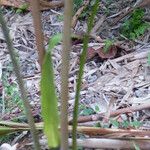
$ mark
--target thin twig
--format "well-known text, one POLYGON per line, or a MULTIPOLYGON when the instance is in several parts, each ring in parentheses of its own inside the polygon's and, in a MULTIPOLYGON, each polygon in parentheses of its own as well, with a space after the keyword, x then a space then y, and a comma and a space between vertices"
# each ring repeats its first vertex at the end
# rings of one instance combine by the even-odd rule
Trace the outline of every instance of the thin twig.
POLYGON ((87 9, 86 8, 89 4, 90 0, 86 0, 88 1, 85 1, 83 5, 81 6, 73 17, 72 20, 72 28, 75 28, 77 21, 81 14, 82 14, 83 10, 87 9))
MULTIPOLYGON (((146 103, 141 105, 128 107, 126 108, 120 109, 110 112, 110 117, 114 117, 121 114, 138 111, 148 109, 150 108, 150 104, 148 103, 146 103)), ((100 113, 100 114, 85 116, 80 116, 78 119, 78 123, 81 123, 91 121, 96 121, 101 119, 104 118, 105 114, 105 113, 100 113)), ((69 123, 72 123, 72 119, 70 119, 69 123)))
POLYGON ((40 150, 40 148, 37 132, 36 127, 35 129, 34 119, 33 119, 31 110, 30 105, 27 98, 27 94, 26 90, 24 86, 24 83, 21 76, 19 64, 17 62, 15 52, 13 48, 12 42, 9 36, 9 32, 3 17, 2 14, 1 8, 0 10, 0 21, 4 36, 6 40, 6 42, 9 52, 13 65, 14 69, 18 82, 21 94, 21 95, 23 102, 26 113, 27 118, 30 126, 30 130, 33 138, 35 149, 36 150, 40 150))

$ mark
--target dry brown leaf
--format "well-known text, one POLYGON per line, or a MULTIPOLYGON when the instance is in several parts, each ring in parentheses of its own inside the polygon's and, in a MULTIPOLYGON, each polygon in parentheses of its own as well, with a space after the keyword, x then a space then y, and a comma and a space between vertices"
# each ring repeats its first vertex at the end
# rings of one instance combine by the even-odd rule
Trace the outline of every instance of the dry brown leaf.
POLYGON ((87 60, 89 60, 93 58, 97 53, 95 49, 91 47, 90 46, 87 50, 87 60))
POLYGON ((104 59, 108 59, 113 58, 116 56, 118 50, 117 46, 113 45, 108 49, 108 52, 104 52, 103 48, 101 48, 97 49, 97 52, 100 58, 104 59))

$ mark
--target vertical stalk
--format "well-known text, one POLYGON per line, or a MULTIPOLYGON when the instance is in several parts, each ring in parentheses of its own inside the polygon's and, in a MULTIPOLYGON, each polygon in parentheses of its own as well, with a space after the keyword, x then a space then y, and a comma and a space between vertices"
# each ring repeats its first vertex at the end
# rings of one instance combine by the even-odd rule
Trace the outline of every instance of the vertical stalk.
POLYGON ((94 20, 94 18, 96 14, 99 4, 99 0, 96 0, 94 5, 90 16, 88 20, 88 26, 87 31, 84 37, 83 44, 83 50, 80 57, 80 64, 78 76, 77 80, 76 91, 74 107, 73 116, 73 122, 72 139, 73 139, 72 142, 72 150, 77 150, 77 123, 78 113, 78 109, 80 94, 81 88, 82 78, 84 71, 84 65, 86 61, 87 49, 88 48, 89 36, 93 26, 94 20))
POLYGON ((72 14, 73 0, 64 0, 65 7, 64 10, 64 22, 63 39, 63 43, 62 60, 61 77, 61 102, 62 100, 61 107, 61 150, 68 150, 68 108, 67 110, 68 104, 68 82, 69 64, 69 56, 71 48, 71 28, 72 14))
POLYGON ((31 0, 30 2, 31 6, 31 10, 33 18, 34 29, 35 31, 36 44, 38 53, 40 66, 42 67, 42 65, 45 53, 44 44, 44 36, 42 30, 41 16, 40 11, 40 1, 38 0, 31 0))
POLYGON ((3 33, 6 40, 6 42, 8 49, 13 65, 16 76, 17 77, 18 83, 20 90, 21 94, 21 98, 22 98, 26 114, 26 118, 27 117, 30 128, 31 133, 33 138, 34 144, 34 146, 35 150, 40 150, 40 146, 38 138, 37 131, 35 126, 34 121, 31 110, 30 105, 27 98, 27 94, 26 90, 24 86, 24 83, 21 76, 19 64, 18 64, 15 56, 15 52, 13 48, 12 42, 9 36, 9 31, 7 27, 3 17, 2 14, 1 7, 0 10, 0 21, 3 33))

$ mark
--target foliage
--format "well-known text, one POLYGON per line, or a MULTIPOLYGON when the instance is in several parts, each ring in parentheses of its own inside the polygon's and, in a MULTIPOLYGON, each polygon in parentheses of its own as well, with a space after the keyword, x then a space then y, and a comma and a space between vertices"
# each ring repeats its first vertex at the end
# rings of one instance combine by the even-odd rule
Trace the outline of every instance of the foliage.
POLYGON ((9 108, 5 111, 8 112, 12 109, 11 108, 17 107, 16 106, 21 110, 23 110, 23 102, 22 102, 20 94, 18 89, 18 85, 17 83, 12 81, 12 79, 9 79, 8 75, 7 77, 7 73, 3 73, 2 80, 4 88, 5 96, 4 95, 6 108, 9 108))
POLYGON ((75 13, 81 6, 82 4, 83 6, 83 2, 85 1, 81 0, 74 0, 74 7, 75 13))
POLYGON ((0 137, 0 144, 7 143, 11 143, 13 141, 14 137, 18 136, 20 133, 11 133, 13 134, 8 134, 0 137))
POLYGON ((26 3, 22 5, 16 10, 16 13, 22 13, 26 11, 28 9, 29 5, 29 4, 26 3))
POLYGON ((80 115, 85 116, 91 115, 96 113, 95 112, 92 108, 87 107, 89 108, 87 108, 83 109, 80 114, 80 115))
POLYGON ((148 53, 148 65, 150 65, 150 53, 148 53))
POLYGON ((86 105, 81 104, 79 107, 79 113, 77 114, 84 116, 95 114, 100 112, 100 109, 98 105, 97 105, 94 107, 92 108, 84 106, 86 105))
POLYGON ((114 42, 112 40, 106 39, 104 42, 104 48, 103 49, 104 53, 107 53, 109 49, 113 44, 114 42))
POLYGON ((110 15, 111 11, 110 7, 113 2, 113 0, 105 0, 106 5, 107 6, 103 8, 104 10, 105 15, 108 15, 106 16, 110 15))
POLYGON ((119 122, 116 120, 110 119, 110 122, 114 127, 119 128, 125 128, 132 127, 137 129, 138 128, 142 125, 142 123, 138 121, 134 120, 136 121, 132 121, 128 122, 130 121, 125 121, 119 122))
POLYGON ((100 109, 98 105, 96 105, 94 109, 95 111, 95 112, 99 113, 100 111, 100 109))
POLYGON ((121 29, 121 33, 126 37, 133 40, 137 38, 141 35, 143 35, 147 28, 148 29, 150 26, 148 23, 147 23, 143 21, 144 13, 143 9, 136 9, 132 14, 130 19, 126 21, 123 25, 121 29))
POLYGON ((58 17, 57 17, 59 22, 62 22, 64 20, 64 16, 62 15, 58 15, 58 17))
POLYGON ((63 37, 59 34, 60 35, 56 35, 50 40, 48 50, 45 55, 45 56, 42 68, 41 81, 41 98, 42 104, 41 102, 42 108, 42 116, 44 123, 44 132, 48 139, 48 143, 49 147, 58 147, 60 143, 60 138, 58 129, 59 123, 59 119, 57 107, 58 107, 57 102, 57 97, 55 92, 54 75, 53 70, 53 66, 51 52, 54 47, 54 46, 58 44, 62 38, 63 37))
POLYGON ((133 143, 133 147, 134 145, 135 150, 140 150, 139 144, 138 146, 134 141, 133 143))

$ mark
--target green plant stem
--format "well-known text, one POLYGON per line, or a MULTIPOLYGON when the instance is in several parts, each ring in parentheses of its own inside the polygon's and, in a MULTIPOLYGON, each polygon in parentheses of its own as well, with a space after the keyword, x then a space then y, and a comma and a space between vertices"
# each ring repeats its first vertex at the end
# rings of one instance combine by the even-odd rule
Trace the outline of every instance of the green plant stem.
POLYGON ((71 28, 72 14, 73 0, 66 0, 64 1, 65 6, 64 11, 64 22, 63 39, 63 46, 62 59, 61 76, 61 111, 61 150, 68 150, 68 86, 69 62, 69 58, 71 47, 71 28))
POLYGON ((30 126, 30 130, 33 138, 35 149, 36 150, 40 150, 40 146, 39 142, 36 127, 35 129, 34 119, 33 119, 30 107, 30 105, 27 99, 27 93, 25 88, 24 85, 23 81, 21 77, 20 68, 18 64, 15 56, 15 52, 13 48, 12 42, 9 36, 9 31, 7 27, 4 19, 2 15, 2 11, 0 7, 0 21, 3 33, 6 40, 6 42, 8 49, 13 65, 14 69, 18 82, 21 94, 21 96, 23 100, 25 110, 27 119, 28 119, 28 122, 30 126))
POLYGON ((72 148, 73 150, 77 150, 77 126, 78 110, 79 101, 81 86, 83 73, 84 71, 84 65, 86 61, 86 58, 88 45, 90 32, 91 32, 94 20, 94 18, 96 14, 99 4, 99 0, 96 0, 92 10, 92 12, 88 22, 88 27, 87 32, 84 38, 83 45, 83 49, 80 59, 80 65, 78 77, 77 82, 76 90, 75 101, 73 115, 73 124, 72 139, 73 137, 72 144, 72 148))

